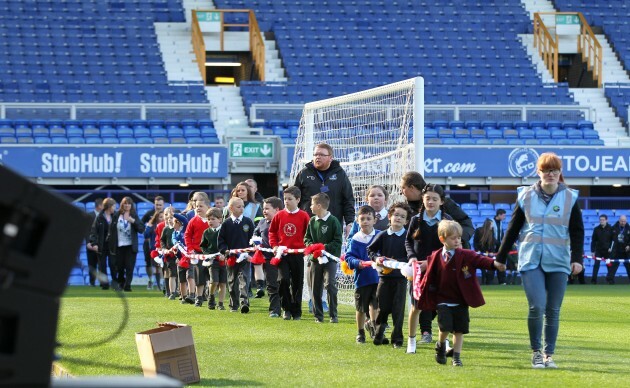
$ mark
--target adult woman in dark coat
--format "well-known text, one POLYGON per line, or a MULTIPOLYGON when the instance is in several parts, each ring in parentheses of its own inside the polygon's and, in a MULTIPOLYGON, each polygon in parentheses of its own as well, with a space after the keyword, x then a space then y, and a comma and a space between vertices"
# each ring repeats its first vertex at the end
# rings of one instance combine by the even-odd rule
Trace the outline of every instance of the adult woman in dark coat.
POLYGON ((119 211, 115 213, 109 226, 109 247, 111 255, 116 257, 117 277, 117 282, 125 291, 130 292, 136 262, 136 258, 138 251, 138 234, 143 233, 145 229, 145 225, 140 220, 135 209, 133 200, 129 197, 123 197, 119 211))
POLYGON ((115 260, 110 254, 108 243, 109 231, 109 227, 111 223, 113 213, 116 211, 116 201, 111 198, 106 198, 103 202, 103 208, 96 217, 92 225, 90 233, 89 242, 90 248, 96 249, 97 255, 97 264, 99 275, 98 277, 100 285, 103 290, 109 289, 110 284, 107 277, 108 259, 109 263, 110 274, 113 282, 115 282, 116 270, 115 260))

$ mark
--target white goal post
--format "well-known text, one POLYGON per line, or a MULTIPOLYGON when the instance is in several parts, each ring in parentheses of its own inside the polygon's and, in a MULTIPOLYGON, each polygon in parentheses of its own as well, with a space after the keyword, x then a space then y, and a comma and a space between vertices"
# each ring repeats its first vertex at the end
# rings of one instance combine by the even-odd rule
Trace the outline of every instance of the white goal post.
MULTIPOLYGON (((323 142, 329 144, 334 149, 334 158, 341 163, 353 186, 356 207, 364 205, 366 191, 369 186, 376 184, 384 186, 390 193, 390 203, 402 199, 399 184, 402 175, 409 171, 417 171, 424 175, 424 78, 417 77, 387 85, 338 97, 312 102, 305 105, 301 119, 290 177, 290 183, 294 182, 297 175, 307 162, 312 160, 314 146, 323 142)), ((353 292, 347 295, 348 277, 338 272, 339 304, 354 304, 353 292)), ((351 277, 349 283, 350 291, 354 290, 351 277)), ((303 295, 308 299, 308 291, 303 295)))

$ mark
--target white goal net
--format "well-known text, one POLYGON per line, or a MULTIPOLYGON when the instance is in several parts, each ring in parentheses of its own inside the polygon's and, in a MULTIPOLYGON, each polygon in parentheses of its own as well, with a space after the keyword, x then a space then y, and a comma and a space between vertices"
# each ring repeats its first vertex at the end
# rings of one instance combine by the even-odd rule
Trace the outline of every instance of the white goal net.
MULTIPOLYGON (((390 203, 402 199, 399 184, 402 174, 413 170, 423 173, 424 148, 424 86, 422 77, 407 80, 339 97, 309 103, 305 105, 301 119, 290 179, 293 183, 298 173, 312 157, 314 146, 322 142, 331 145, 334 151, 334 158, 339 161, 346 172, 353 186, 356 207, 364 205, 367 188, 375 184, 384 186, 390 193, 390 203)), ((339 304, 354 304, 352 277, 338 271, 339 304)), ((309 291, 305 288, 304 295, 308 299, 309 291)))

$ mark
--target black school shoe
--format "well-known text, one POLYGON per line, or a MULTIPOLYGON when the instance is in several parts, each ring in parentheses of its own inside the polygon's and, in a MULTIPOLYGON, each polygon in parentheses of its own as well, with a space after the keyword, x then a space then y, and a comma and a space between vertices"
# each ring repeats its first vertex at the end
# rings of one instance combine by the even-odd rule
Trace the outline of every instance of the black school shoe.
POLYGON ((378 334, 374 337, 373 342, 373 344, 376 345, 388 345, 389 343, 389 339, 385 338, 384 335, 385 334, 378 334))
POLYGON ((391 344, 394 349, 399 349, 403 347, 403 343, 401 342, 395 342, 391 344))
POLYGON ((435 350, 436 352, 435 357, 436 361, 440 364, 446 364, 447 358, 446 360, 445 344, 443 347, 442 345, 438 340, 436 343, 435 350))
POLYGON ((366 341, 366 339, 365 334, 363 334, 359 333, 356 337, 356 342, 360 344, 364 344, 366 341))
POLYGON ((246 314, 248 313, 250 309, 248 305, 242 305, 240 310, 242 314, 246 314))

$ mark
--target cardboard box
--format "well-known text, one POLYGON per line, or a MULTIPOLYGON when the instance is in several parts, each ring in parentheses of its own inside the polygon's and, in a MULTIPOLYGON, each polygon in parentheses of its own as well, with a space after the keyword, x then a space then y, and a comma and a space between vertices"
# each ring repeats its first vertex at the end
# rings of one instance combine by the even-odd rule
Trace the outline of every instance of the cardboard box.
POLYGON ((187 384, 199 382, 200 378, 191 327, 187 325, 175 323, 158 323, 158 328, 136 333, 136 341, 144 376, 153 376, 160 374, 171 376, 187 384))

